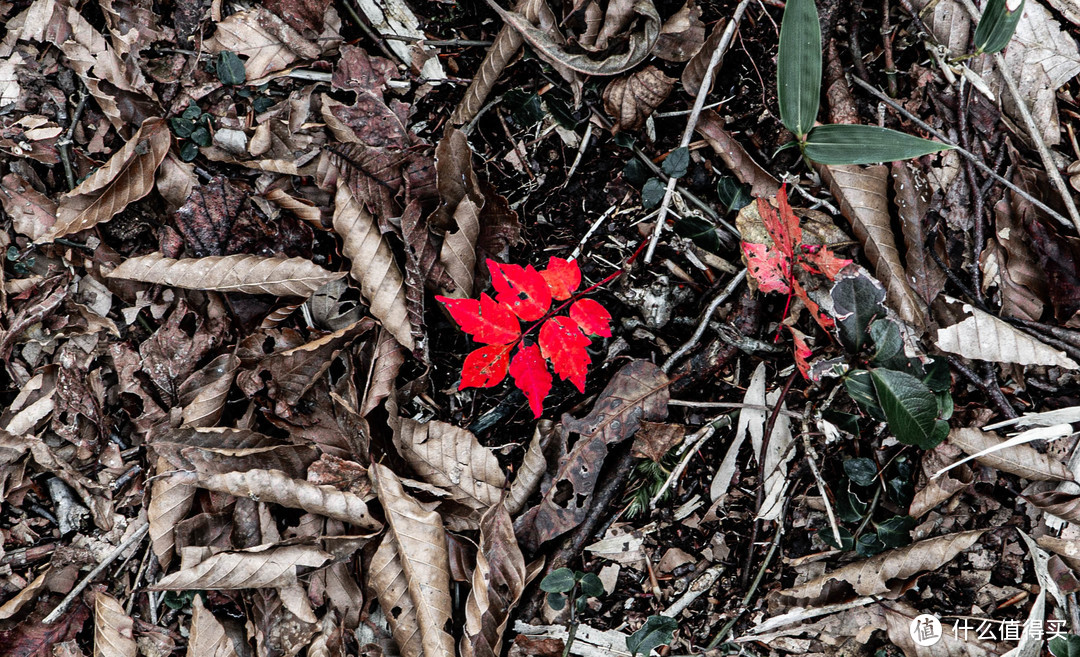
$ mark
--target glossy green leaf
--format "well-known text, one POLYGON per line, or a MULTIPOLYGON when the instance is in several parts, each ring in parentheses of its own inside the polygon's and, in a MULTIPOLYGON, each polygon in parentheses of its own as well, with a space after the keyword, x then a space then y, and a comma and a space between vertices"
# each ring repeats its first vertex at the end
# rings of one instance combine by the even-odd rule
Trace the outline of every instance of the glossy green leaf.
POLYGON ((872 417, 878 420, 885 421, 886 417, 878 402, 877 396, 867 370, 851 370, 844 378, 845 387, 850 397, 867 413, 872 417))
POLYGON ((679 178, 685 176, 690 162, 689 149, 685 147, 681 147, 672 151, 664 160, 662 164, 662 169, 664 173, 670 177, 679 178))
POLYGON ((624 179, 630 184, 636 186, 640 186, 644 184, 650 176, 650 171, 639 159, 633 158, 628 161, 623 170, 624 179))
POLYGON ((1018 23, 1023 11, 1025 0, 989 0, 986 5, 977 27, 974 39, 977 53, 995 53, 1005 48, 1014 35, 1018 23))
POLYGON ((666 184, 657 178, 650 178, 645 184, 642 189, 642 207, 647 210, 656 207, 660 205, 666 192, 666 184))
POLYGON ((691 214, 688 214, 676 221, 673 228, 676 234, 690 239, 698 246, 714 253, 721 254, 724 245, 715 226, 706 220, 691 214))
POLYGON ((870 375, 878 401, 886 417, 890 430, 897 439, 904 444, 915 445, 923 449, 931 449, 941 443, 948 433, 948 426, 945 422, 938 420, 938 405, 935 395, 921 380, 907 373, 884 369, 875 369, 870 371, 870 375))
POLYGON ((642 627, 627 638, 626 643, 627 648, 633 657, 639 654, 648 655, 654 649, 667 644, 672 640, 674 632, 678 627, 677 621, 673 618, 666 616, 654 615, 648 617, 642 627))
POLYGON ((952 148, 948 145, 885 128, 865 125, 821 125, 813 128, 807 136, 803 149, 804 155, 812 161, 826 165, 869 164, 909 159, 952 148))
POLYGON ((844 461, 843 466, 845 473, 851 481, 860 486, 871 486, 877 477, 877 467, 873 460, 869 458, 861 457, 863 458, 852 458, 844 461))
POLYGON ((180 138, 189 138, 195 128, 195 124, 193 120, 185 118, 181 116, 182 117, 173 117, 169 119, 169 123, 172 130, 175 135, 180 138))
POLYGON ((601 581, 597 575, 593 573, 586 573, 580 580, 580 591, 584 596, 593 597, 598 597, 604 595, 605 590, 601 581))
POLYGON ((835 284, 831 292, 836 318, 837 333, 841 342, 849 351, 858 352, 870 339, 868 328, 871 322, 886 315, 884 304, 885 291, 881 284, 867 275, 861 274, 857 276, 842 279, 835 284))
POLYGON ((856 542, 855 547, 856 553, 860 556, 866 558, 876 555, 882 552, 886 549, 885 545, 876 534, 868 533, 860 536, 856 542))
POLYGON ((790 131, 800 138, 810 132, 816 120, 819 104, 822 68, 822 55, 820 24, 814 0, 787 0, 781 26, 777 64, 777 90, 781 121, 790 131))
POLYGON ((883 545, 889 548, 902 547, 911 544, 911 538, 910 533, 917 523, 915 519, 909 516, 895 516, 880 523, 876 523, 877 537, 883 545))
POLYGON ((879 366, 899 370, 905 369, 908 363, 908 359, 904 352, 902 339, 897 324, 891 320, 884 318, 875 320, 869 327, 870 333, 875 345, 875 351, 872 361, 879 366))
POLYGON ((541 590, 551 593, 565 593, 570 591, 573 587, 575 583, 575 579, 573 571, 567 568, 560 568, 551 572, 541 581, 540 586, 541 590))
POLYGON ((843 522, 852 523, 859 522, 863 517, 868 509, 869 505, 855 494, 849 491, 847 482, 844 482, 839 488, 836 494, 836 510, 838 518, 843 522))
POLYGON ((1074 635, 1053 637, 1049 642, 1049 650, 1054 657, 1080 657, 1080 636, 1074 635))
POLYGON ((183 143, 180 149, 180 159, 185 162, 191 162, 200 153, 197 145, 190 141, 188 141, 183 143))
POLYGON ((216 71, 218 78, 223 84, 230 85, 242 85, 246 80, 246 74, 243 62, 239 58, 234 52, 228 51, 223 51, 219 54, 216 64, 216 71))

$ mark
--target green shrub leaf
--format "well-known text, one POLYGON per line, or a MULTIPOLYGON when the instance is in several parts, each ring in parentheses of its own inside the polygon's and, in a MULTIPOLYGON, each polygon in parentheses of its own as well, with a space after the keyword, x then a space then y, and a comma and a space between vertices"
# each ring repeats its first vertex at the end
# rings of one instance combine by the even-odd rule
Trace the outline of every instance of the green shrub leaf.
POLYGON ((868 327, 874 319, 886 317, 884 303, 885 291, 880 283, 866 275, 861 274, 855 277, 843 278, 834 285, 831 295, 835 308, 838 337, 847 349, 854 352, 858 351, 869 341, 868 327))
POLYGON ((852 458, 844 461, 843 466, 845 473, 854 483, 860 486, 871 486, 874 482, 877 476, 877 467, 873 460, 869 458, 861 457, 863 458, 852 458))
POLYGON ((876 525, 877 535, 882 544, 889 548, 893 548, 902 547, 911 544, 911 539, 910 532, 917 524, 914 518, 907 516, 900 516, 899 515, 888 519, 876 525))
POLYGON ((915 445, 923 449, 931 449, 941 443, 949 432, 947 423, 937 420, 938 412, 938 402, 933 392, 921 380, 907 373, 884 369, 875 369, 870 371, 870 375, 878 401, 886 417, 890 429, 896 438, 904 444, 915 445))
POLYGON ((1053 637, 1049 642, 1049 650, 1054 657, 1080 657, 1080 636, 1074 635, 1053 637))
POLYGON ((974 40, 977 53, 995 53, 1005 48, 1013 36, 1022 13, 1025 0, 1021 0, 1017 3, 1013 0, 989 0, 986 5, 977 27, 974 40), (1011 11, 1010 4, 1014 7, 1011 11))
POLYGON ((674 632, 678 626, 676 619, 666 616, 650 615, 642 627, 626 639, 627 648, 633 657, 639 654, 648 655, 655 648, 667 644, 672 640, 674 632))
POLYGON ((582 595, 590 597, 598 597, 604 595, 605 591, 603 584, 597 575, 593 573, 587 573, 580 579, 580 588, 582 595))
POLYGON ((818 14, 814 0, 788 0, 783 16, 780 34, 777 64, 778 100, 782 123, 800 139, 811 130, 818 114, 822 70, 821 53, 821 35, 818 14))
POLYGON ((690 160, 689 151, 687 147, 681 147, 672 151, 664 160, 662 164, 662 169, 664 173, 670 177, 676 178, 680 178, 686 175, 690 160))
POLYGON ((908 134, 880 127, 863 125, 821 125, 813 128, 807 136, 803 149, 804 156, 815 162, 827 165, 868 164, 909 159, 936 152, 953 148, 949 145, 916 137, 908 134))
POLYGON ((833 548, 846 551, 852 549, 854 545, 854 539, 851 533, 843 527, 838 527, 841 541, 838 545, 837 541, 831 526, 826 526, 817 530, 817 534, 822 541, 833 548))
POLYGON ((567 598, 565 594, 556 592, 547 594, 547 603, 550 608, 555 611, 561 611, 566 606, 567 598))
POLYGON ((573 571, 567 568, 560 568, 551 572, 541 581, 540 586, 541 590, 550 593, 565 593, 570 591, 573 587, 575 583, 575 579, 573 571))
POLYGON ((658 178, 650 178, 645 184, 642 189, 642 207, 647 210, 656 207, 660 205, 666 192, 666 184, 658 178))
POLYGON ((222 51, 220 54, 216 63, 216 72, 219 79, 223 84, 230 85, 240 85, 246 83, 246 74, 243 62, 239 58, 234 52, 228 51, 222 51))

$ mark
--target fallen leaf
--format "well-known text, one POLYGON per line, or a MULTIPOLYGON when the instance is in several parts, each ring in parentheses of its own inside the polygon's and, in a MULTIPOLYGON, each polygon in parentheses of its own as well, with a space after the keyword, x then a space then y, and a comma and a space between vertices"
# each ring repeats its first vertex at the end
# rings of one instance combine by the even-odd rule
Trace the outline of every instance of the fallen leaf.
MULTIPOLYGON (((983 465, 1016 475, 1032 481, 1071 481, 1073 476, 1063 463, 1037 451, 1029 445, 1021 444, 995 450, 976 459, 983 465)), ((948 438, 949 443, 972 455, 999 444, 1004 441, 996 433, 973 428, 956 428, 951 431, 948 438)))
POLYGON ((1051 347, 1005 322, 968 304, 964 304, 963 311, 971 315, 958 323, 938 330, 936 341, 938 347, 944 351, 957 354, 969 359, 991 362, 1052 366, 1075 370, 1080 366, 1064 352, 1051 347))
POLYGON ((653 54, 661 59, 672 62, 687 62, 701 49, 705 41, 705 26, 700 19, 702 11, 692 0, 688 0, 685 5, 665 21, 661 28, 659 36, 653 54))
POLYGON ((549 443, 554 431, 554 424, 548 420, 538 420, 521 465, 518 469, 503 504, 511 515, 516 515, 524 506, 533 493, 538 489, 547 470, 547 462, 544 452, 544 447, 549 443))
POLYGON ((215 426, 220 417, 240 364, 234 354, 222 354, 186 379, 178 390, 178 401, 182 409, 182 425, 194 427, 215 426))
POLYGON ((1069 522, 1080 524, 1080 495, 1073 494, 1057 491, 1043 491, 1025 495, 1024 498, 1039 509, 1069 522))
POLYGON ((637 130, 644 126, 646 120, 653 112, 670 94, 674 87, 675 79, 666 76, 654 66, 649 66, 641 70, 609 82, 603 93, 604 110, 615 119, 613 128, 614 132, 637 130))
MULTIPOLYGON (((695 129, 709 144, 731 172, 743 183, 749 185, 751 195, 758 198, 775 196, 779 192, 780 184, 778 180, 754 161, 738 141, 723 129, 724 121, 713 109, 703 110, 695 129)), ((685 88, 686 84, 685 78, 683 82, 685 88)))
POLYGON ((673 447, 681 443, 685 436, 685 426, 680 424, 642 422, 641 427, 635 436, 632 450, 637 458, 647 458, 658 464, 665 454, 673 447))
POLYGON ((480 541, 473 573, 471 590, 465 606, 465 622, 461 645, 461 657, 500 657, 502 638, 512 611, 520 599, 527 582, 527 573, 524 558, 517 544, 510 515, 501 502, 491 507, 480 520, 480 541))
POLYGON ((928 305, 944 290, 946 275, 933 259, 928 249, 933 248, 940 255, 944 255, 944 247, 940 238, 932 245, 927 245, 928 221, 927 215, 933 198, 932 190, 921 169, 908 162, 893 162, 891 170, 892 186, 906 246, 905 257, 907 276, 913 290, 928 305))
POLYGON ((192 600, 192 616, 188 646, 187 657, 235 657, 237 653, 224 627, 204 605, 201 596, 197 595, 192 600))
MULTIPOLYGON (((685 66, 681 75, 681 82, 685 91, 692 97, 697 97, 713 53, 719 46, 726 28, 727 20, 722 19, 714 23, 707 39, 685 66)), ((714 76, 707 94, 711 92, 718 76, 714 76)), ((732 168, 732 171, 738 172, 738 168, 732 168)), ((755 196, 763 196, 768 194, 755 194, 755 196)))
POLYGON ((379 330, 379 335, 375 343, 375 350, 372 358, 369 382, 360 411, 360 416, 366 416, 393 393, 397 375, 406 358, 404 350, 394 337, 391 332, 384 328, 379 330))
POLYGON ((95 595, 94 618, 94 657, 134 657, 137 653, 137 647, 133 632, 133 622, 116 599, 105 593, 99 592, 95 595))
POLYGON ((297 545, 278 547, 271 545, 261 545, 250 549, 225 552, 214 554, 193 565, 185 566, 179 571, 163 578, 148 589, 157 591, 170 590, 227 590, 281 587, 296 581, 297 569, 303 567, 318 568, 333 558, 317 547, 308 545, 297 545))
POLYGON ((40 193, 25 179, 14 173, 8 173, 0 182, 0 197, 4 210, 11 218, 13 227, 16 232, 27 237, 33 242, 38 241, 52 229, 56 221, 57 204, 45 195, 40 193))
POLYGON ((320 48, 306 39, 292 27, 265 7, 259 6, 249 10, 239 11, 216 23, 216 33, 203 44, 213 54, 227 50, 247 57, 244 66, 248 80, 255 80, 285 68, 298 59, 317 59, 321 53, 320 48))
POLYGON ((110 278, 122 278, 189 289, 283 296, 308 296, 331 280, 342 277, 343 273, 330 272, 303 258, 279 258, 247 255, 213 256, 175 260, 155 253, 128 259, 106 276, 110 278))

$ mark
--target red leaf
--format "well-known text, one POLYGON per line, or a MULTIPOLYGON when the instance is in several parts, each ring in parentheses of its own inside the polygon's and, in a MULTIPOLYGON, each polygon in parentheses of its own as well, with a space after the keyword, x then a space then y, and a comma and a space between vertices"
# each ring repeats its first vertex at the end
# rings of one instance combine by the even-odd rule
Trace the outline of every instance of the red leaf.
POLYGON ((550 306, 552 297, 551 292, 543 276, 531 265, 524 268, 514 264, 501 265, 490 258, 487 262, 492 278, 492 283, 497 292, 496 299, 510 308, 523 321, 533 321, 539 319, 545 315, 550 306))
POLYGON ((812 245, 803 245, 803 254, 802 259, 804 268, 812 273, 824 275, 828 280, 833 281, 842 269, 854 261, 838 257, 828 247, 812 245))
POLYGON ((582 299, 575 302, 570 308, 569 315, 579 326, 583 333, 602 337, 611 337, 612 333, 610 328, 611 314, 599 303, 590 299, 582 299))
POLYGON ((794 355, 796 364, 806 380, 811 380, 809 363, 807 359, 812 356, 812 351, 807 344, 805 335, 791 326, 787 326, 792 335, 794 344, 794 355))
POLYGON ((568 317, 558 316, 550 319, 543 324, 539 333, 539 345, 543 355, 551 361, 555 372, 563 380, 569 380, 584 394, 587 370, 591 360, 585 348, 591 341, 581 333, 576 323, 568 317))
POLYGON ((581 273, 576 261, 569 261, 556 257, 551 257, 546 270, 540 272, 551 291, 552 297, 557 300, 568 300, 579 286, 581 281, 581 273))
POLYGON ((799 221, 788 202, 785 186, 782 186, 776 196, 779 210, 779 214, 766 199, 760 197, 757 201, 759 213, 777 249, 787 257, 789 262, 795 258, 795 246, 803 241, 799 221))
POLYGON ((510 362, 509 371, 517 387, 523 391, 536 418, 541 417, 543 410, 543 401, 551 390, 553 380, 544 360, 539 347, 534 344, 521 347, 510 362))
POLYGON ((794 292, 804 303, 811 314, 821 327, 828 333, 835 324, 834 320, 822 313, 819 304, 812 300, 804 288, 796 280, 793 283, 794 292))
POLYGON ((499 305, 486 293, 481 295, 480 300, 468 299, 456 299, 439 296, 434 297, 444 304, 454 319, 466 333, 470 334, 476 341, 485 344, 505 345, 514 342, 520 335, 520 325, 514 315, 507 307, 499 305))
POLYGON ((761 292, 766 293, 771 292, 790 293, 788 270, 788 262, 784 254, 775 249, 770 249, 763 244, 744 242, 742 244, 747 264, 748 274, 756 281, 761 292))
POLYGON ((471 387, 492 387, 499 384, 505 377, 508 370, 510 345, 491 345, 474 350, 465 359, 462 370, 462 377, 459 390, 471 387))

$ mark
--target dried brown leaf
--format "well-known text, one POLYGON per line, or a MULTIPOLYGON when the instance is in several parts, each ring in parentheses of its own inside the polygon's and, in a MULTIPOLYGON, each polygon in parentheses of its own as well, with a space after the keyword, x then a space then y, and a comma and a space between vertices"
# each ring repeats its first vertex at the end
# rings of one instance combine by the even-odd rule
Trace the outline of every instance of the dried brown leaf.
POLYGON ((448 276, 453 282, 453 290, 442 288, 448 297, 467 298, 472 296, 474 285, 474 275, 477 257, 476 245, 480 232, 480 207, 470 198, 464 198, 456 207, 453 217, 457 227, 454 231, 446 233, 439 256, 440 260, 448 276))
POLYGON ((873 266, 875 275, 885 285, 888 303, 900 318, 919 329, 924 326, 925 316, 922 303, 909 285, 903 264, 900 259, 892 229, 887 195, 888 167, 881 165, 865 166, 819 166, 822 177, 839 203, 842 213, 851 222, 855 235, 873 266))
MULTIPOLYGON (((187 516, 192 507, 197 490, 195 486, 182 483, 176 478, 164 476, 157 476, 151 483, 150 498, 147 508, 151 548, 163 569, 168 568, 174 554, 176 525, 187 516)), ((160 475, 173 469, 165 458, 158 457, 154 471, 160 475)))
POLYGON ((380 321, 402 346, 411 352, 415 346, 409 324, 405 295, 404 282, 389 245, 380 233, 373 216, 358 204, 347 186, 339 182, 335 199, 334 229, 343 239, 342 253, 352 261, 351 276, 360 284, 362 293, 369 304, 371 314, 380 321))
POLYGON ((239 497, 248 497, 264 502, 302 510, 352 524, 366 531, 378 531, 382 525, 372 517, 364 500, 361 496, 329 486, 316 485, 303 480, 291 478, 285 473, 277 470, 252 469, 247 471, 193 476, 189 474, 176 475, 182 481, 215 491, 239 497))
POLYGON ((676 424, 649 422, 642 422, 641 428, 635 436, 632 448, 634 455, 640 458, 647 458, 658 463, 671 448, 683 441, 685 434, 685 425, 676 424))
POLYGON ((283 296, 307 296, 331 280, 341 277, 343 273, 328 271, 303 258, 283 258, 246 255, 214 256, 174 260, 155 253, 127 259, 106 276, 113 278, 122 278, 189 289, 283 296))
MULTIPOLYGON (((1000 449, 978 457, 979 463, 1006 472, 1011 473, 1032 481, 1069 481, 1073 479, 1072 474, 1064 464, 1048 455, 1040 453, 1028 444, 1021 444, 1000 449)), ((1000 443, 1004 440, 995 433, 973 428, 955 428, 950 433, 947 441, 969 454, 975 454, 1000 443)))
POLYGON ((375 344, 375 350, 372 357, 370 374, 363 402, 359 412, 361 416, 366 416, 377 407, 389 396, 393 394, 395 381, 405 360, 405 351, 389 331, 384 328, 379 330, 379 336, 375 344))
POLYGON ((739 142, 723 129, 724 121, 714 110, 704 110, 696 127, 696 131, 703 136, 731 172, 742 182, 750 186, 752 196, 760 198, 775 196, 780 188, 780 183, 752 159, 739 142))
POLYGON ((394 443, 400 453, 423 480, 450 491, 455 499, 475 511, 475 521, 487 509, 500 500, 506 480, 494 454, 480 443, 470 431, 437 420, 423 423, 402 417, 394 431, 394 443))
POLYGON ((972 483, 974 475, 966 465, 959 466, 938 477, 932 477, 935 473, 957 461, 963 456, 956 447, 947 442, 923 454, 921 468, 927 479, 925 486, 916 491, 907 514, 914 518, 919 518, 949 499, 972 483))
POLYGON ((240 365, 239 359, 232 353, 220 355, 200 370, 189 376, 179 388, 178 402, 182 409, 182 425, 194 427, 207 427, 216 425, 224 408, 227 397, 240 365))
POLYGON ((237 653, 224 627, 205 606, 202 601, 202 596, 196 595, 192 600, 192 617, 190 627, 190 636, 188 644, 187 657, 236 657, 237 653))
POLYGON ((1039 265, 1039 261, 1032 249, 1023 221, 1026 216, 1034 215, 1035 209, 1029 202, 1014 193, 995 204, 994 236, 989 239, 981 263, 984 281, 984 292, 995 283, 1000 291, 1001 315, 1037 321, 1041 318, 1047 297, 1047 276, 1039 265))
POLYGON ((692 0, 688 0, 682 8, 665 21, 661 28, 660 35, 653 53, 657 57, 672 62, 687 62, 702 48, 705 41, 705 25, 700 21, 702 11, 692 0))
POLYGON ((12 225, 16 232, 27 237, 33 242, 37 241, 51 230, 56 221, 57 204, 46 196, 34 189, 30 182, 15 173, 8 173, 0 182, 0 202, 2 202, 4 211, 11 217, 12 225))
POLYGON ((469 198, 482 207, 484 196, 472 166, 473 152, 464 133, 456 128, 448 128, 444 136, 437 145, 435 151, 435 163, 440 204, 434 217, 430 218, 432 225, 436 230, 448 230, 454 226, 453 217, 457 207, 465 198, 469 198))
POLYGON ((465 624, 460 646, 462 657, 498 657, 501 653, 502 639, 510 614, 520 599, 527 581, 527 572, 525 562, 516 540, 511 517, 501 502, 497 503, 485 513, 480 522, 480 543, 472 578, 472 586, 465 608, 465 624))
MULTIPOLYGON (((703 80, 713 53, 720 44, 726 27, 726 19, 721 19, 714 24, 708 38, 686 65, 681 75, 681 82, 685 91, 692 97, 696 97, 700 90, 700 86, 703 80)), ((712 83, 715 87, 716 76, 714 76, 712 83)), ((711 93, 711 87, 707 93, 711 93)))
POLYGON ((931 646, 923 646, 915 643, 912 630, 914 621, 922 612, 900 600, 894 600, 879 605, 890 641, 896 646, 902 649, 905 655, 921 657, 996 657, 1003 654, 1002 648, 977 638, 975 631, 966 636, 960 633, 954 634, 945 624, 939 641, 931 646))
POLYGON ((642 421, 661 421, 666 418, 669 395, 669 380, 659 367, 641 359, 627 364, 616 373, 602 392, 588 415, 580 420, 567 415, 562 416, 560 437, 564 445, 570 444, 571 432, 579 435, 569 452, 560 458, 557 473, 538 506, 532 508, 519 521, 530 530, 525 538, 529 550, 579 525, 587 513, 595 487, 610 446, 634 436, 642 421))
POLYGON ((1080 524, 1080 495, 1057 491, 1042 491, 1023 496, 1026 500, 1041 510, 1071 523, 1080 524))
POLYGON ((137 648, 133 632, 133 622, 116 599, 109 595, 99 591, 95 596, 94 617, 94 657, 134 657, 137 653, 137 648))
POLYGON ((637 130, 644 126, 646 120, 652 113, 670 94, 674 87, 675 79, 668 77, 655 67, 650 65, 641 70, 614 80, 609 83, 603 93, 604 110, 615 119, 613 127, 613 132, 637 130))
POLYGON ((320 54, 320 47, 306 39, 297 31, 264 7, 258 6, 249 10, 236 12, 216 24, 216 31, 213 37, 203 43, 211 53, 230 51, 246 57, 245 69, 248 80, 254 80, 283 69, 298 59, 316 59, 320 54))
POLYGON ((969 359, 991 362, 1054 366, 1075 370, 1080 366, 1065 353, 1046 344, 999 319, 968 304, 963 304, 963 310, 971 315, 956 324, 937 330, 936 345, 943 351, 958 354, 969 359))
POLYGON ((401 217, 401 226, 402 238, 406 245, 405 286, 406 303, 409 311, 409 320, 415 344, 420 345, 424 344, 424 291, 426 286, 439 287, 453 286, 453 282, 440 262, 437 250, 433 242, 433 237, 423 216, 420 203, 414 199, 407 206, 401 217))
POLYGON ((149 590, 227 590, 284 587, 296 581, 297 569, 301 567, 318 568, 331 560, 332 556, 313 545, 293 545, 281 547, 270 545, 261 545, 250 549, 213 554, 194 565, 185 565, 183 569, 158 581, 149 590))
POLYGON ((388 533, 383 538, 366 569, 369 585, 373 590, 388 622, 393 637, 402 657, 424 657, 424 652, 416 612, 416 607, 410 595, 408 584, 396 543, 388 533))
POLYGON ((849 586, 859 595, 878 595, 889 591, 889 584, 898 580, 905 580, 921 572, 935 570, 975 543, 986 530, 973 530, 923 540, 906 547, 887 551, 873 557, 846 565, 805 583, 777 592, 782 598, 802 603, 819 604, 849 586))
POLYGON ((452 604, 449 592, 450 576, 445 529, 438 513, 426 510, 402 489, 400 480, 389 468, 377 463, 372 465, 371 472, 374 488, 383 507, 389 529, 386 540, 392 540, 401 564, 409 595, 415 608, 421 654, 425 657, 455 657, 454 639, 448 632, 452 616, 452 604))
POLYGON ((512 515, 516 515, 524 506, 533 493, 538 489, 547 470, 547 461, 543 450, 549 443, 554 434, 555 426, 550 420, 539 420, 537 424, 534 433, 521 464, 511 485, 504 502, 507 511, 512 515))
POLYGON ((1036 539, 1038 545, 1044 549, 1054 553, 1059 556, 1072 568, 1080 573, 1080 545, 1076 541, 1072 541, 1048 535, 1044 535, 1036 539))
POLYGON ((164 119, 150 118, 145 121, 129 141, 101 167, 60 200, 56 213, 57 222, 43 239, 50 240, 83 230, 108 221, 131 203, 146 196, 154 187, 156 171, 172 143, 172 137, 164 119))
POLYGON ((914 291, 928 305, 944 290, 946 275, 930 255, 929 248, 935 249, 939 255, 944 254, 944 245, 940 238, 931 246, 927 244, 928 228, 927 214, 933 197, 933 191, 921 169, 908 162, 895 162, 892 166, 893 189, 906 246, 905 259, 908 277, 914 291))
POLYGON ((380 219, 398 215, 398 208, 395 198, 402 188, 401 168, 406 159, 399 149, 394 148, 374 147, 361 143, 335 144, 328 148, 330 162, 340 171, 340 178, 346 182, 357 202, 380 219))

